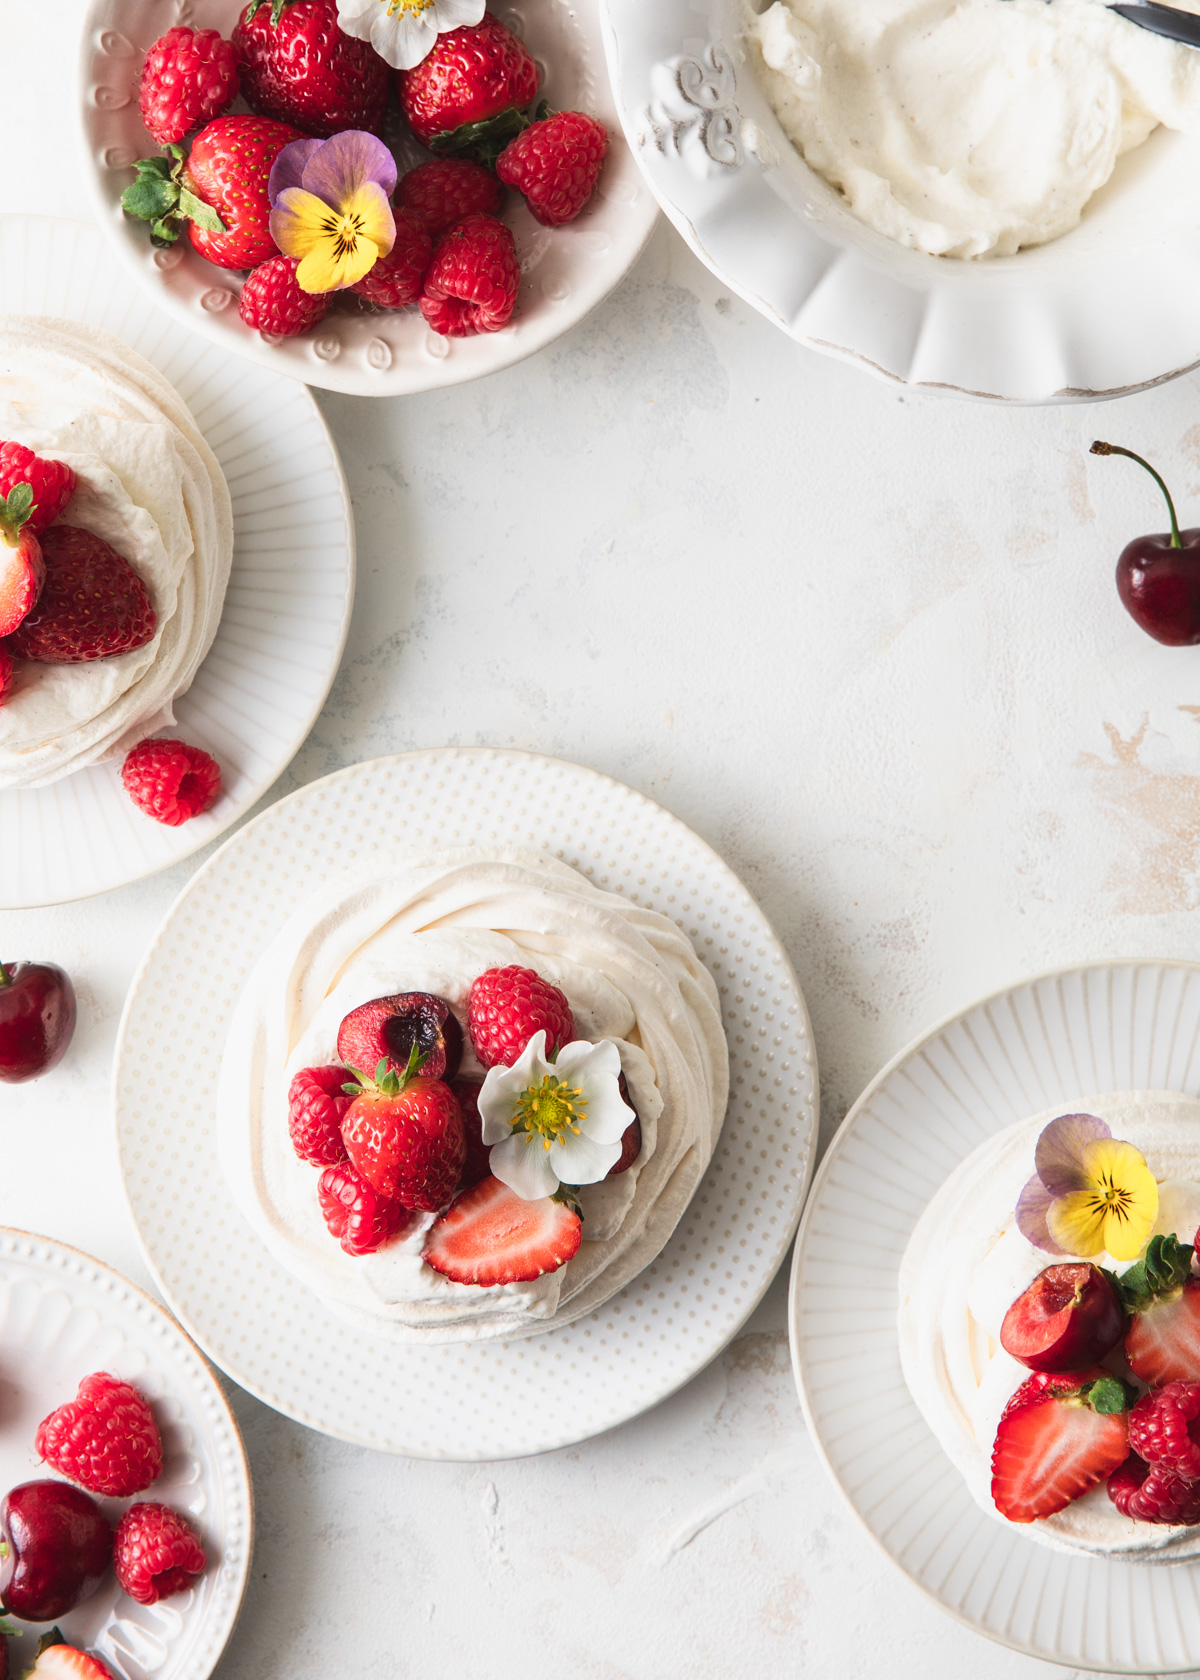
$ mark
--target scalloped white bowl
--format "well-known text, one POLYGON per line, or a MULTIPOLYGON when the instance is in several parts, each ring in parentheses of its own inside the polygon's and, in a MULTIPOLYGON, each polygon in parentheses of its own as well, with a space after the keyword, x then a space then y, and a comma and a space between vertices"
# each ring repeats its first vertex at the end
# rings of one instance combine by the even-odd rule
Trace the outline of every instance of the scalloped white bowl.
POLYGON ((910 251, 859 222, 838 193, 806 166, 773 114, 745 39, 745 0, 602 0, 610 70, 625 131, 661 206, 700 258, 719 278, 797 341, 909 386, 1020 404, 1108 399, 1174 377, 1200 363, 1200 219, 1194 185, 1200 170, 1200 140, 1158 130, 1144 146, 1126 156, 1072 233, 1009 258, 967 262, 910 251))

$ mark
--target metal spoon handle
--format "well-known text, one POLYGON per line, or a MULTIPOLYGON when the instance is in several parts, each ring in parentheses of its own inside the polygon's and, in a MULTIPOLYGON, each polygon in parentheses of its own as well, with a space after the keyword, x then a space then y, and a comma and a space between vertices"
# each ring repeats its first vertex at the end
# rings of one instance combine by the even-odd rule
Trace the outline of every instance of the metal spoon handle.
POLYGON ((1156 0, 1121 0, 1121 3, 1110 4, 1109 8, 1139 26, 1169 39, 1200 48, 1200 16, 1180 11, 1170 6, 1156 3, 1156 0))

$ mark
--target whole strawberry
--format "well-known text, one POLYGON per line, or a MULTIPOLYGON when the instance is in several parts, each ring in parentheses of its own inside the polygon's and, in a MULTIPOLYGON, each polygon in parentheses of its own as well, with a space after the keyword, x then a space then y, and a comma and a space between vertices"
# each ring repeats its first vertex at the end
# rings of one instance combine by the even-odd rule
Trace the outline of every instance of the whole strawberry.
POLYGON ((476 1055, 484 1067, 513 1065, 537 1031, 546 1031, 546 1056, 551 1059, 575 1037, 575 1022, 566 994, 530 969, 515 965, 486 971, 473 982, 469 996, 469 1030, 476 1055))
POLYGON ((435 249, 419 303, 422 314, 433 331, 446 337, 462 337, 502 330, 513 315, 520 284, 520 266, 512 233, 505 224, 487 214, 472 214, 450 228, 435 249))
POLYGON ((415 303, 421 295, 424 279, 432 257, 432 243, 429 231, 421 218, 410 210, 398 209, 394 214, 396 237, 391 251, 377 261, 364 277, 349 289, 379 307, 394 309, 415 303))
POLYGON ((289 1089, 289 1134, 296 1156, 308 1163, 325 1167, 336 1165, 347 1158, 340 1126, 353 1097, 343 1089, 350 1076, 342 1065, 327 1065, 300 1070, 292 1079, 289 1089))
POLYGON ((536 96, 539 78, 536 64, 523 43, 493 16, 486 13, 479 24, 443 32, 429 55, 413 70, 397 72, 397 87, 403 111, 416 138, 436 152, 471 156, 490 164, 511 139, 526 126, 525 112, 536 96))
POLYGON ((28 520, 29 527, 38 535, 64 512, 75 490, 76 478, 73 470, 64 462, 39 457, 33 450, 15 442, 0 442, 0 498, 7 498, 16 484, 25 483, 30 486, 33 498, 28 520))
POLYGON ((146 58, 141 77, 139 101, 144 126, 159 145, 181 141, 193 129, 225 113, 237 97, 240 81, 236 48, 214 29, 194 30, 184 25, 172 28, 152 46, 146 58))
POLYGON ((351 1256, 360 1257, 376 1251, 408 1228, 416 1216, 396 1201, 382 1196, 347 1160, 326 1169, 318 1182, 318 1201, 328 1229, 340 1242, 342 1249, 351 1256))
POLYGON ((328 306, 328 295, 305 292, 295 279, 300 260, 276 254, 255 268, 244 283, 239 304, 239 316, 247 326, 264 334, 281 337, 297 336, 312 329, 324 319, 328 306))
POLYGON ((114 1544, 114 1568, 121 1587, 138 1603, 149 1605, 190 1589, 208 1564, 204 1548, 193 1526, 179 1513, 164 1504, 146 1502, 130 1506, 117 1525, 114 1544))
POLYGON ((397 202, 407 210, 419 216, 435 240, 454 223, 474 212, 495 213, 505 195, 494 173, 481 165, 464 158, 438 158, 420 165, 402 177, 398 185, 397 202))
POLYGON ((36 1436, 36 1450, 40 1457, 67 1479, 98 1495, 121 1498, 143 1491, 163 1472, 162 1442, 149 1402, 130 1385, 102 1372, 83 1378, 75 1400, 65 1403, 41 1423, 36 1436))
POLYGON ((326 138, 344 129, 364 130, 381 136, 389 95, 389 68, 368 43, 352 38, 339 30, 337 0, 250 0, 231 36, 240 57, 243 94, 251 108, 262 115, 293 123, 307 134, 326 138))
POLYGON ((496 172, 501 182, 523 193, 532 215, 543 225, 554 227, 573 221, 593 196, 608 147, 608 133, 601 123, 580 112, 560 112, 532 124, 508 145, 497 161, 496 172))
MULTIPOLYGON (((117 656, 147 645, 157 632, 157 618, 145 584, 126 560, 95 534, 80 527, 54 525, 42 535, 42 549, 45 565, 45 580, 36 604, 10 636, 9 651, 22 659, 53 664, 81 663, 117 656)), ((0 633, 4 633, 4 619, 0 615, 0 633)))
MULTIPOLYGON (((29 483, 18 483, 0 505, 0 636, 9 636, 23 625, 43 594, 45 575, 44 551, 30 522, 34 493, 29 483)), ((10 643, 10 652, 21 653, 20 648, 10 643)))
POLYGON ((194 141, 183 178, 198 198, 219 215, 224 231, 214 231, 191 218, 187 232, 196 251, 217 265, 233 269, 252 269, 278 253, 269 230, 268 180, 276 158, 286 145, 303 136, 290 124, 257 116, 236 115, 220 118, 204 127, 194 141))
POLYGON ((210 809, 222 791, 222 777, 219 764, 212 756, 200 749, 178 740, 146 739, 136 746, 126 755, 121 772, 123 786, 134 804, 146 814, 164 825, 176 827, 210 809))
POLYGON ((397 1075, 381 1060, 373 1079, 362 1075, 361 1088, 343 1119, 342 1134, 352 1166, 383 1196, 411 1210, 436 1211, 448 1203, 457 1186, 465 1156, 465 1142, 461 1110, 452 1089, 442 1081, 420 1077, 421 1058, 415 1047, 404 1075, 397 1075))

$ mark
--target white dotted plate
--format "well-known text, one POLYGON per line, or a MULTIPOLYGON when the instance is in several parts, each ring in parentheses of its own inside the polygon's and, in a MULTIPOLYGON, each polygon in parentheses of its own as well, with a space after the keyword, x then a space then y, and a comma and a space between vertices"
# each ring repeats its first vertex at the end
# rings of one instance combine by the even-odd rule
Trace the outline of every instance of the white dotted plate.
POLYGON ((1200 1093, 1200 966, 1164 963, 1094 965, 1051 974, 985 1000, 924 1037, 886 1066, 853 1106, 823 1159, 796 1243, 790 1310, 793 1359, 806 1418, 827 1467, 850 1506, 889 1557, 945 1609, 990 1638, 1042 1659, 1086 1670, 1139 1675, 1185 1672, 1200 1667, 1200 1570, 1186 1565, 1167 1567, 1055 1553, 981 1512, 917 1409, 902 1375, 897 1344, 898 1268, 910 1235, 928 1201, 958 1163, 990 1135, 1019 1119, 1099 1092, 1138 1089, 1200 1093))
POLYGON ((189 692, 176 703, 177 735, 213 753, 222 765, 225 792, 211 811, 177 828, 167 828, 135 809, 121 786, 118 761, 96 765, 40 790, 0 792, 0 908, 22 908, 74 900, 130 883, 178 862, 215 839, 255 803, 292 760, 324 703, 340 661, 353 600, 354 536, 348 493, 335 447, 311 394, 301 386, 215 350, 156 309, 131 285, 94 226, 48 218, 0 216, 0 311, 57 316, 107 329, 152 363, 177 389, 225 471, 234 506, 235 546, 231 578, 218 635, 189 692))
MULTIPOLYGON (((137 88, 146 51, 166 29, 180 22, 230 33, 245 0, 90 0, 82 41, 81 98, 87 172, 98 219, 127 270, 177 319, 231 351, 310 384, 365 397, 408 394, 460 383, 508 367, 548 345, 583 319, 623 279, 641 252, 657 219, 657 207, 623 137, 605 67, 596 0, 523 0, 519 6, 493 5, 501 20, 527 41, 542 70, 542 90, 555 109, 583 109, 606 123, 611 143, 596 197, 573 224, 554 230, 540 227, 517 194, 509 194, 503 214, 515 235, 522 268, 522 288, 514 320, 502 332, 452 341, 430 332, 416 307, 395 311, 346 312, 339 301, 315 333, 269 343, 242 323, 236 307, 242 276, 207 263, 184 238, 171 251, 153 251, 146 224, 127 217, 120 208, 120 195, 133 179, 130 163, 159 150, 140 122, 137 88)), ((404 169, 426 158, 397 118, 388 136, 404 169)))
MULTIPOLYGON (((96 1594, 59 1621, 68 1642, 98 1651, 119 1680, 207 1680, 227 1643, 238 1614, 250 1567, 253 1524, 251 1483, 238 1428, 218 1384, 193 1345, 160 1306, 102 1263, 65 1245, 18 1231, 0 1228, 0 1399, 0 1491, 52 1474, 39 1460, 33 1444, 39 1422, 74 1396, 81 1378, 100 1369, 134 1384, 152 1403, 164 1439, 164 1473, 143 1498, 167 1504, 187 1514, 202 1534, 210 1565, 193 1589, 152 1606, 141 1606, 122 1592, 111 1573, 96 1594)), ((11 1672, 20 1673, 35 1657, 37 1631, 31 1630, 13 1642, 11 1672)), ((100 1504, 113 1521, 131 1502, 101 1499, 100 1504)))
POLYGON ((179 1318, 222 1368, 269 1405, 323 1432, 368 1446, 429 1458, 487 1460, 547 1451, 611 1428, 671 1395, 726 1346, 757 1304, 787 1250, 810 1174, 816 1127, 817 1077, 808 1015, 788 959, 754 901, 720 858, 684 825, 642 795, 591 770, 534 755, 479 748, 406 753, 344 770, 276 804, 227 843, 197 875, 171 910, 133 984, 117 1044, 116 1094, 120 1156, 133 1216, 150 1265, 179 1318), (717 1152, 686 1214, 660 1257, 600 1310, 565 1327, 517 1343, 404 1347, 348 1328, 275 1262, 236 1209, 217 1162, 214 1107, 222 1049, 233 1006, 254 963, 296 905, 332 874, 400 843, 456 845, 504 841, 547 850, 601 886, 667 914, 687 933, 719 986, 731 1054, 731 1098, 717 1152))

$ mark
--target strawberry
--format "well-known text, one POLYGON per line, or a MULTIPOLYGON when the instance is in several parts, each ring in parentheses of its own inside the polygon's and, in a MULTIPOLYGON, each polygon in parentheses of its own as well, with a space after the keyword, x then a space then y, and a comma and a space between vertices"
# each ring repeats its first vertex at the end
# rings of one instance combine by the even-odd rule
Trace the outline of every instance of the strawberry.
POLYGON ((455 1282, 486 1287, 531 1280, 559 1269, 577 1253, 583 1236, 580 1215, 566 1203, 550 1197, 528 1202, 490 1175, 462 1193, 430 1229, 423 1254, 426 1263, 455 1282))
POLYGON ((40 1457, 64 1477, 99 1495, 122 1498, 145 1490, 163 1471, 162 1441, 149 1403, 130 1385, 102 1372, 86 1376, 80 1383, 77 1396, 44 1419, 36 1434, 36 1449, 40 1457))
POLYGON ((1102 1367, 1093 1367, 1082 1372, 1066 1374, 1035 1373, 1022 1383, 1005 1407, 996 1434, 992 1456, 992 1497, 997 1508, 1010 1522, 1027 1523, 1056 1513, 1110 1475, 1128 1457, 1127 1415, 1131 1391, 1102 1367))
POLYGON ((546 1057, 552 1060, 560 1049, 575 1038, 575 1022, 566 995, 531 969, 515 966, 487 970, 472 983, 468 999, 469 1031, 477 1057, 485 1068, 495 1065, 512 1066, 536 1032, 546 1031, 546 1057))
POLYGON ((182 141, 190 130, 224 113, 236 99, 239 89, 238 57, 233 45, 223 39, 217 30, 179 26, 169 29, 148 51, 140 82, 139 101, 143 124, 159 145, 182 141))
POLYGON ((83 663, 116 656, 138 649, 154 639, 158 621, 144 582, 126 560, 95 534, 80 527, 55 525, 45 532, 41 541, 45 565, 45 581, 36 605, 9 638, 9 651, 21 658, 49 664, 83 663))
POLYGON ((117 1526, 114 1543, 114 1568, 121 1587, 138 1603, 150 1605, 189 1589, 208 1564, 205 1551, 194 1528, 181 1514, 160 1503, 137 1503, 127 1510, 117 1526))
POLYGON ((26 1671, 23 1680, 64 1680, 115 1680, 112 1672, 99 1658, 63 1642, 60 1636, 51 1642, 41 1644, 34 1666, 26 1671))
POLYGON ((418 304, 429 326, 441 336, 462 337, 501 330, 507 325, 515 306, 520 283, 520 268, 513 237, 506 224, 487 214, 472 214, 451 227, 436 247, 418 304))
POLYGON ((374 1079, 358 1076, 358 1090, 343 1120, 342 1134, 351 1163, 375 1191, 411 1210, 436 1211, 448 1203, 457 1185, 465 1155, 463 1123, 458 1101, 448 1084, 420 1075, 421 1056, 415 1045, 404 1073, 399 1075, 382 1059, 377 1066, 374 1079))
POLYGON ((524 113, 536 96, 539 81, 537 66, 523 43, 492 15, 486 13, 479 24, 443 32, 431 52, 415 69, 397 71, 397 88, 403 111, 416 138, 436 152, 469 155, 490 165, 506 144, 528 124, 524 113))
POLYGON ((577 217, 593 195, 608 147, 608 133, 602 124, 581 112, 559 112, 533 123, 509 143, 496 162, 498 180, 522 193, 536 221, 550 227, 562 226, 577 217))
POLYGON ((243 93, 250 108, 261 115, 289 122, 312 136, 328 137, 344 129, 364 130, 381 136, 389 97, 389 68, 369 44, 344 34, 339 28, 337 0, 250 0, 231 35, 240 56, 243 93))
POLYGON ((474 1079, 461 1078, 453 1081, 452 1088, 459 1102, 463 1120, 466 1151, 458 1187, 460 1191, 472 1186, 490 1174, 491 1146, 484 1143, 482 1136, 482 1123, 478 1108, 478 1096, 482 1085, 474 1079))
POLYGON ((443 158, 427 162, 408 172, 399 182, 397 200, 400 205, 419 216, 435 239, 468 214, 477 212, 496 213, 504 196, 503 190, 494 173, 479 164, 462 158, 443 158))
POLYGON ((28 483, 34 496, 28 523, 31 529, 39 534, 65 511, 76 487, 76 478, 72 469, 64 462, 41 458, 33 450, 15 442, 0 442, 0 498, 6 498, 18 483, 28 483))
POLYGON ((325 1169, 318 1182, 318 1199, 328 1230, 339 1239, 344 1252, 352 1256, 359 1257, 376 1251, 408 1228, 416 1217, 414 1213, 380 1194, 346 1161, 325 1169))
POLYGON ((312 329, 324 319, 328 306, 328 295, 305 292, 296 281, 299 259, 277 255, 269 258, 253 270, 244 283, 239 302, 239 317, 252 330, 282 338, 300 335, 312 329))
POLYGON ((347 1159, 345 1147, 341 1134, 341 1123, 353 1097, 343 1089, 347 1079, 346 1069, 338 1064, 302 1069, 294 1076, 289 1088, 289 1134, 296 1156, 308 1163, 325 1167, 335 1165, 347 1159))
POLYGON ((9 635, 22 625, 39 600, 45 580, 45 567, 42 547, 30 522, 35 493, 29 483, 17 483, 0 506, 0 636, 9 635))
POLYGON ((351 1011, 340 1024, 337 1041, 338 1054, 347 1067, 375 1068, 382 1062, 399 1075, 407 1066, 415 1051, 421 1058, 421 1074, 427 1079, 453 1079, 458 1070, 462 1049, 462 1030, 447 1001, 432 994, 413 992, 373 999, 351 1011))
POLYGON ((1151 1387, 1178 1381, 1200 1381, 1200 1279, 1190 1275, 1193 1248, 1181 1245, 1173 1235, 1152 1237, 1144 1257, 1124 1273, 1116 1285, 1123 1304, 1131 1316, 1124 1338, 1124 1354, 1133 1372, 1151 1387))
POLYGON ((396 237, 391 251, 385 256, 381 256, 363 278, 348 288, 378 307, 396 309, 414 303, 419 299, 432 254, 432 242, 429 230, 421 218, 411 210, 397 209, 394 214, 396 237))

